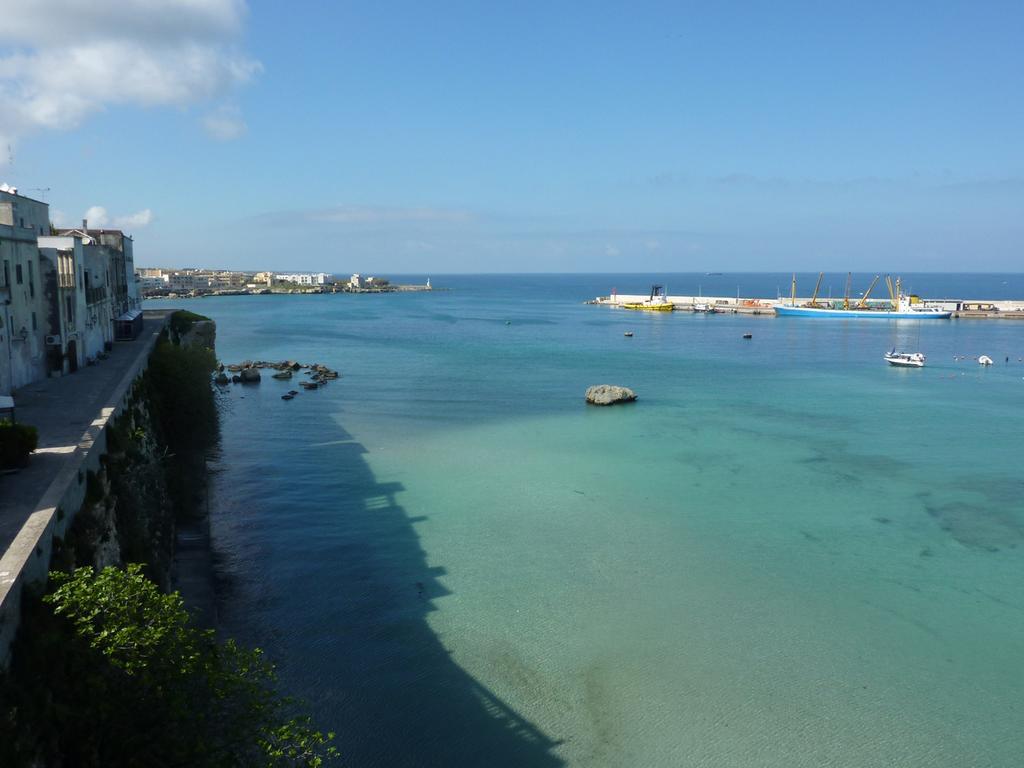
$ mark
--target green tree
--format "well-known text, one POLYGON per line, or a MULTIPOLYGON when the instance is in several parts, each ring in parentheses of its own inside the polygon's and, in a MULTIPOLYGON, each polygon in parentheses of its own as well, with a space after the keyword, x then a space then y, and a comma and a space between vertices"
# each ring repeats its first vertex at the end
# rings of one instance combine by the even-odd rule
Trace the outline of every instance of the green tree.
POLYGON ((6 725, 14 735, 6 750, 0 746, 2 764, 37 762, 96 767, 141 766, 239 766, 319 766, 336 756, 331 735, 314 730, 308 717, 295 715, 293 702, 274 691, 274 670, 259 650, 245 650, 232 641, 218 642, 212 631, 194 627, 178 593, 164 594, 142 574, 141 566, 132 564, 125 570, 109 567, 97 574, 88 566, 70 574, 51 572, 52 591, 43 598, 41 625, 33 638, 34 649, 25 657, 24 648, 16 649, 15 668, 6 687, 15 694, 0 724, 0 742, 4 741, 6 725))

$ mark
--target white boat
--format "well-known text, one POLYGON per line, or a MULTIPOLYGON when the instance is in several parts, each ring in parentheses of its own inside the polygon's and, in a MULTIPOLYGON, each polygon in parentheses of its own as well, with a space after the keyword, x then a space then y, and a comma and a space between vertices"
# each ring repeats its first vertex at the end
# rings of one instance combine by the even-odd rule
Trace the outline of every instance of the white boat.
POLYGON ((993 359, 986 355, 983 355, 978 358, 978 363, 984 366, 988 366, 993 365, 993 359))
POLYGON ((926 360, 926 356, 919 352, 910 353, 902 352, 898 352, 894 349, 884 355, 884 359, 891 365, 901 367, 924 367, 926 360))
POLYGON ((718 312, 717 308, 713 304, 706 302, 698 302, 693 304, 693 311, 695 312, 709 314, 714 314, 718 312))

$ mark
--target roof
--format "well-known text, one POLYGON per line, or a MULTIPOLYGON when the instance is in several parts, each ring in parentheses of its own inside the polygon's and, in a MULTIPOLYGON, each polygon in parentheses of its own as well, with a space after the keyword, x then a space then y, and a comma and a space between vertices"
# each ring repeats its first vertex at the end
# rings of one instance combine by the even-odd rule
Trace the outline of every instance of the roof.
POLYGON ((58 228, 57 231, 61 234, 68 234, 73 233, 84 234, 91 237, 97 237, 103 234, 115 234, 130 238, 122 230, 118 229, 91 228, 84 230, 80 228, 58 228))

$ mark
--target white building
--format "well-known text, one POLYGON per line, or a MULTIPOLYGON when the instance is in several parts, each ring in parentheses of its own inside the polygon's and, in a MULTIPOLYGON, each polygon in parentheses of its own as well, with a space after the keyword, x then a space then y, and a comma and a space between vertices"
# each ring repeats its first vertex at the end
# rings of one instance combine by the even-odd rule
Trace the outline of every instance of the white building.
POLYGON ((275 274, 274 279, 278 281, 289 282, 295 283, 301 285, 323 285, 330 281, 330 276, 326 273, 296 273, 294 274, 275 274))
POLYGON ((168 286, 169 290, 180 293, 186 293, 194 291, 210 290, 210 281, 208 276, 202 275, 192 270, 171 272, 168 281, 168 286))
POLYGON ((142 293, 146 293, 154 291, 160 291, 169 290, 169 275, 161 273, 156 275, 139 274, 138 279, 139 287, 142 293))

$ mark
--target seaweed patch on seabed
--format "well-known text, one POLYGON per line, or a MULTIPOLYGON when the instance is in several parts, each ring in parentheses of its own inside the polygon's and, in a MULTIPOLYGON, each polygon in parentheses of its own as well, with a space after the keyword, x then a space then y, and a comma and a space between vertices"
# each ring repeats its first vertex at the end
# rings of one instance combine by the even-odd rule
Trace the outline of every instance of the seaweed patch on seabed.
POLYGON ((938 522, 941 529, 947 532, 959 543, 972 549, 990 552, 998 552, 1003 549, 1015 549, 1024 539, 1024 527, 1003 506, 956 501, 939 504, 931 503, 932 493, 926 492, 918 495, 927 514, 938 522))

